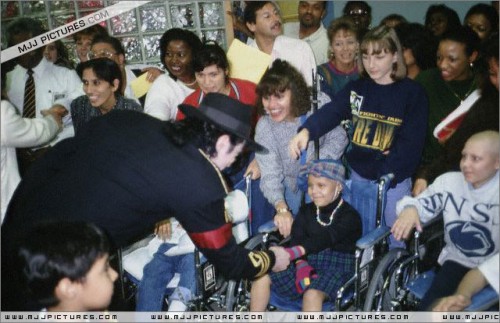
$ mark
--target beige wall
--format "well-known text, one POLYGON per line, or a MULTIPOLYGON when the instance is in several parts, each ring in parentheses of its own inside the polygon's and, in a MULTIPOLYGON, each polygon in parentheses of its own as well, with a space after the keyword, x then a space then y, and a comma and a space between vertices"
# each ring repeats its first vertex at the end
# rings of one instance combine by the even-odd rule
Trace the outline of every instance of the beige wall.
POLYGON ((295 21, 297 21, 297 12, 298 2, 300 1, 277 1, 281 9, 281 11, 284 22, 295 21))

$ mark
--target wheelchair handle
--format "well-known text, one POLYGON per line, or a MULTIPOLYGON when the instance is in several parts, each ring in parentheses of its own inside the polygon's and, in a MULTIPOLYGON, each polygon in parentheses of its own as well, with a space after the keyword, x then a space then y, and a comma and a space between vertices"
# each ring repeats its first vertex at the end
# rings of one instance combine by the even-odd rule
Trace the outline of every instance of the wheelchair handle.
POLYGON ((396 176, 392 173, 387 173, 389 174, 386 174, 381 177, 380 176, 379 183, 380 183, 384 185, 390 183, 395 177, 396 176))

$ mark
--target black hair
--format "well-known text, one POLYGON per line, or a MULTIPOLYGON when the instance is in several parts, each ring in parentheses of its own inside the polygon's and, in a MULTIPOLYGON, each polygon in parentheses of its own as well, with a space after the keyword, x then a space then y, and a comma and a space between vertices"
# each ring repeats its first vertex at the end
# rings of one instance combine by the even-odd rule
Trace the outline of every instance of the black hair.
POLYGON ((33 37, 43 34, 47 31, 40 20, 25 17, 21 17, 14 20, 7 26, 6 31, 8 46, 10 47, 15 45, 13 39, 14 36, 24 33, 29 33, 33 37))
POLYGON ((311 109, 310 98, 310 91, 302 74, 293 66, 289 62, 280 59, 276 59, 270 68, 265 72, 256 88, 257 97, 256 104, 258 113, 262 115, 266 113, 262 103, 262 98, 268 96, 283 92, 287 90, 291 90, 291 110, 296 118, 297 117, 306 113, 311 109))
POLYGON ((212 41, 206 41, 201 47, 194 55, 192 63, 194 72, 200 72, 204 70, 207 66, 215 65, 219 68, 225 71, 225 77, 226 85, 229 81, 230 67, 225 51, 216 42, 212 41))
POLYGON ((481 41, 479 37, 470 27, 464 26, 460 26, 454 29, 450 29, 441 35, 440 41, 448 40, 464 44, 466 48, 466 52, 467 56, 471 56, 474 51, 479 51, 480 47, 481 41))
POLYGON ((372 8, 369 6, 367 2, 363 1, 348 1, 345 5, 343 9, 343 15, 345 16, 349 15, 349 11, 350 7, 354 5, 358 5, 364 8, 367 12, 369 16, 370 16, 372 12, 372 8))
POLYGON ((95 36, 92 42, 92 47, 94 44, 101 43, 106 43, 111 45, 118 55, 119 54, 125 55, 125 51, 123 46, 121 42, 117 38, 107 35, 95 35, 95 36))
POLYGON ((279 9, 275 3, 271 1, 247 1, 246 4, 243 16, 245 24, 246 23, 256 24, 256 12, 261 9, 267 4, 270 3, 278 9, 279 9))
POLYGON ((108 253, 110 248, 108 238, 102 230, 93 224, 81 222, 53 221, 37 224, 30 232, 22 242, 18 254, 23 265, 23 277, 31 294, 42 306, 47 307, 56 305, 60 302, 55 295, 55 289, 61 279, 68 278, 74 282, 84 282, 87 274, 96 261, 108 253))
POLYGON ((416 64, 421 70, 424 70, 436 67, 436 63, 437 41, 433 34, 421 24, 417 23, 403 23, 398 25, 394 28, 403 48, 411 50, 413 57, 415 58, 416 64))
POLYGON ((178 40, 183 41, 190 47, 192 57, 201 49, 202 43, 198 36, 194 33, 188 30, 183 29, 179 28, 171 28, 165 32, 162 36, 160 40, 160 57, 163 64, 168 73, 171 78, 176 79, 168 70, 167 65, 165 62, 165 58, 168 44, 172 41, 178 40))
POLYGON ((190 143, 204 152, 211 157, 215 157, 216 153, 216 143, 219 137, 223 135, 228 135, 233 146, 246 141, 244 139, 222 129, 213 124, 194 117, 186 117, 185 119, 176 122, 170 121, 165 122, 164 127, 164 131, 172 143, 178 147, 182 147, 190 143))
POLYGON ((498 33, 499 23, 499 13, 495 9, 493 6, 482 3, 480 3, 471 7, 467 12, 464 19, 464 24, 469 16, 477 14, 485 16, 488 21, 490 22, 491 26, 491 31, 493 32, 497 31, 498 33))
POLYGON ((446 31, 452 30, 462 26, 458 15, 456 11, 450 8, 443 4, 437 5, 431 5, 426 12, 425 21, 425 25, 428 29, 430 22, 430 20, 433 14, 440 13, 444 15, 447 19, 447 24, 446 31))
POLYGON ((496 95, 497 101, 498 104, 498 89, 491 83, 490 78, 489 62, 491 59, 495 60, 498 65, 499 59, 499 40, 498 35, 495 35, 486 39, 482 44, 480 52, 480 63, 478 69, 478 86, 481 90, 481 96, 487 97, 492 95, 496 95))
MULTIPOLYGON (((76 71, 81 80, 82 79, 84 70, 88 69, 92 69, 98 79, 105 81, 113 85, 113 81, 118 78, 119 84, 117 89, 121 89, 122 79, 122 73, 120 68, 118 64, 114 61, 108 58, 98 58, 89 60, 81 63, 76 66, 76 71)), ((118 90, 115 93, 116 96, 120 91, 118 90)))
POLYGON ((53 42, 58 54, 58 56, 54 64, 60 66, 67 67, 65 68, 73 69, 74 67, 71 61, 70 62, 68 51, 65 45, 61 40, 56 40, 58 41, 53 42))
MULTIPOLYGON (((322 6, 324 11, 327 11, 329 1, 319 1, 322 6)), ((300 3, 301 2, 308 2, 306 1, 299 1, 299 5, 300 3)))

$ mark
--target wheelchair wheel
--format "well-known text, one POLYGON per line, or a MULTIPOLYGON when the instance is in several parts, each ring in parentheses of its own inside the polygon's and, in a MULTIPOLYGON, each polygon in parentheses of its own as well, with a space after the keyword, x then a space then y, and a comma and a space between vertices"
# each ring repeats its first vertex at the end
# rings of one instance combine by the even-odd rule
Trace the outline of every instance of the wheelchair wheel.
MULTIPOLYGON (((241 312, 249 310, 250 296, 250 279, 242 279, 240 280, 231 280, 227 283, 225 302, 225 307, 226 311, 232 311, 241 312)), ((280 244, 279 237, 273 234, 264 234, 260 233, 249 239, 245 245, 245 248, 249 250, 266 250, 271 246, 280 244)))
POLYGON ((367 291, 363 311, 390 311, 393 307, 392 301, 397 298, 398 287, 395 281, 395 272, 394 270, 400 262, 398 260, 403 258, 407 258, 409 254, 407 250, 402 248, 396 248, 389 251, 380 261, 371 279, 367 291))

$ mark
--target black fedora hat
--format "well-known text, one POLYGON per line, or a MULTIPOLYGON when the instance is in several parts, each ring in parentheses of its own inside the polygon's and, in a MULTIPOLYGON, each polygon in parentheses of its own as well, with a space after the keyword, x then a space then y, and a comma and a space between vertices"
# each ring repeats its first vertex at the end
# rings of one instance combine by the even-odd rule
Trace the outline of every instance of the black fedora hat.
POLYGON ((194 117, 211 123, 220 128, 245 140, 249 149, 261 152, 267 152, 267 149, 254 141, 250 138, 251 132, 252 107, 241 102, 226 95, 218 93, 207 93, 204 97, 198 108, 190 105, 180 104, 179 109, 188 117, 194 117))

